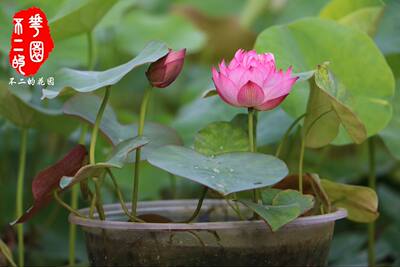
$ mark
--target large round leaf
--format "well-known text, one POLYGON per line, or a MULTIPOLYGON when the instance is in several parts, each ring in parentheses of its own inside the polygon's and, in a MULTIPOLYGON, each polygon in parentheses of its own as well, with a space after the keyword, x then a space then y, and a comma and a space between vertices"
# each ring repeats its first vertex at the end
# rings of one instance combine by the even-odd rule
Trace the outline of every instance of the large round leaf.
MULTIPOLYGON (((347 106, 359 117, 366 127, 368 136, 375 135, 387 125, 391 117, 391 110, 390 100, 394 92, 394 80, 393 75, 383 56, 373 42, 366 34, 346 27, 332 21, 314 18, 307 18, 290 24, 268 28, 258 36, 255 47, 258 52, 270 52, 274 53, 279 67, 286 68, 293 65, 295 72, 303 72, 313 69, 319 64, 326 61, 331 62, 330 67, 338 82, 343 85, 342 92, 353 99, 347 106)), ((309 86, 305 83, 294 90, 284 103, 283 107, 292 115, 296 117, 304 113, 307 94, 303 88, 309 86)), ((352 142, 342 128, 334 142, 336 144, 344 144, 352 142)))
POLYGON ((187 148, 176 146, 166 146, 154 151, 148 157, 149 163, 171 173, 204 185, 224 195, 236 192, 269 186, 278 182, 286 176, 288 170, 284 162, 272 156, 258 153, 238 152, 222 154, 214 157, 207 157, 193 150, 187 148))

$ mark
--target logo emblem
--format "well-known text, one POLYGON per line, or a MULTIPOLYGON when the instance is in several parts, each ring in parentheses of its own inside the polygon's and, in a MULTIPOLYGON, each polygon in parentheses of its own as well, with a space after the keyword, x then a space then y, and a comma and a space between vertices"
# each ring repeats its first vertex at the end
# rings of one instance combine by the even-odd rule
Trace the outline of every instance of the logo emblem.
POLYGON ((46 16, 42 10, 36 7, 33 7, 26 10, 23 10, 16 13, 13 18, 13 22, 14 26, 11 38, 11 49, 9 55, 9 61, 11 66, 20 74, 27 77, 35 75, 43 64, 48 58, 54 47, 54 43, 51 37, 47 19, 46 16))

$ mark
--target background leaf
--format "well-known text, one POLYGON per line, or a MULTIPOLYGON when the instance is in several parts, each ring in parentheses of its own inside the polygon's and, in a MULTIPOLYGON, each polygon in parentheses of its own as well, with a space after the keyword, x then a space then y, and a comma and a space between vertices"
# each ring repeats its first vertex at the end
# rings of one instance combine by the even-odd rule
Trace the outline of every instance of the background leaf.
POLYGON ((123 17, 118 28, 117 37, 120 45, 123 50, 132 54, 137 54, 149 41, 156 40, 161 40, 169 45, 167 46, 175 50, 186 48, 189 54, 200 50, 205 43, 206 40, 204 34, 192 25, 190 21, 181 16, 171 14, 159 16, 161 15, 150 14, 142 10, 136 10, 128 14, 123 17), (135 24, 135 28, 131 26, 135 24))
POLYGON ((332 0, 320 11, 320 17, 324 18, 328 18, 336 20, 341 19, 361 9, 371 7, 382 7, 383 5, 382 0, 355 0, 351 1, 341 0, 332 0))
POLYGON ((388 149, 391 153, 396 159, 400 160, 400 140, 399 136, 400 130, 400 54, 390 55, 387 59, 389 63, 392 67, 396 78, 396 92, 393 103, 393 114, 392 119, 387 127, 379 133, 380 137, 382 138, 388 149))
POLYGON ((50 109, 42 107, 28 101, 31 97, 31 93, 28 88, 21 88, 19 95, 23 94, 27 99, 25 100, 13 93, 5 82, 0 81, 0 114, 5 118, 20 128, 33 128, 65 134, 70 133, 75 128, 74 121, 64 115, 61 110, 50 109))
MULTIPOLYGON (((391 110, 390 101, 394 91, 394 80, 391 71, 384 58, 373 42, 366 34, 340 25, 334 22, 315 18, 307 18, 286 25, 270 27, 258 36, 255 47, 258 52, 270 52, 274 53, 279 67, 286 68, 293 64, 295 72, 309 71, 322 62, 330 61, 330 67, 338 82, 343 84, 346 94, 352 96, 354 101, 348 105, 364 124, 367 130, 368 136, 375 135, 387 125, 391 117, 391 110)), ((308 85, 300 83, 284 102, 283 107, 294 117, 300 116, 305 110, 304 102, 305 96, 304 90, 308 85)), ((344 129, 339 129, 339 136, 335 139, 334 144, 346 144, 351 142, 345 133, 344 129)))
MULTIPOLYGON (((100 125, 100 131, 107 139, 110 143, 114 146, 137 135, 138 129, 138 125, 137 123, 126 125, 120 124, 111 106, 107 105, 100 125)), ((170 144, 181 145, 182 142, 179 136, 174 129, 157 123, 145 122, 144 134, 151 142, 142 149, 142 160, 146 160, 148 154, 155 149, 170 144)), ((78 94, 67 101, 64 106, 63 110, 65 114, 75 117, 77 117, 93 125, 96 118, 96 113, 101 104, 101 99, 95 95, 87 94, 78 94)), ((134 154, 129 155, 129 161, 134 162, 134 154)))
POLYGON ((58 14, 50 22, 51 34, 56 42, 68 38, 81 34, 91 32, 94 28, 113 5, 119 1, 117 0, 70 0, 65 2, 58 14))

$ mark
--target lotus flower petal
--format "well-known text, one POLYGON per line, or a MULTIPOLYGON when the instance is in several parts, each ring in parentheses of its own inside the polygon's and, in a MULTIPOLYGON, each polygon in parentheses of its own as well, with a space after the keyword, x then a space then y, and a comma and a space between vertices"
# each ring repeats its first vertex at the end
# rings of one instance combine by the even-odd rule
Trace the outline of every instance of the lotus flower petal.
POLYGON ((254 108, 258 110, 269 110, 278 106, 286 97, 290 92, 298 77, 292 77, 292 68, 290 67, 287 71, 277 70, 276 68, 274 55, 271 53, 266 53, 258 54, 255 50, 247 51, 240 49, 235 53, 234 57, 227 65, 223 59, 219 65, 219 70, 212 68, 213 81, 222 100, 231 105, 241 107, 254 108))

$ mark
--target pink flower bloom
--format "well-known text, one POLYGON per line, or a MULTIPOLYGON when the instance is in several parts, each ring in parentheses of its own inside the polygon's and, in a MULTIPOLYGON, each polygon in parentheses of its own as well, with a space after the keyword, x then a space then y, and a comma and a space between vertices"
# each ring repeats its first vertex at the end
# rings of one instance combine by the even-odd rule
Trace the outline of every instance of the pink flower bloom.
POLYGON ((169 85, 177 78, 181 71, 183 66, 186 52, 186 48, 178 51, 174 51, 170 49, 167 55, 161 58, 155 62, 150 65, 146 73, 148 79, 152 86, 156 87, 161 88, 167 87, 169 85))
POLYGON ((238 107, 254 108, 261 111, 273 109, 281 103, 291 91, 293 84, 297 81, 298 77, 291 77, 291 67, 285 72, 276 69, 274 56, 270 53, 258 54, 253 50, 247 52, 241 49, 239 49, 227 67, 223 60, 219 65, 219 73, 216 68, 212 69, 213 80, 219 95, 228 104, 238 107))

